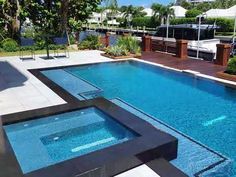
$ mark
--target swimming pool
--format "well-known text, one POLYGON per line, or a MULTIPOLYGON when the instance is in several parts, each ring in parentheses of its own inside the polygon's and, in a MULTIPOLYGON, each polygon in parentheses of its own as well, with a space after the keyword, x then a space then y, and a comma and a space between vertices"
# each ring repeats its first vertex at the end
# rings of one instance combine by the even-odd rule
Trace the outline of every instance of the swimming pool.
POLYGON ((59 114, 29 121, 22 122, 4 126, 6 133, 13 148, 18 161, 24 174, 55 164, 102 149, 131 140, 139 135, 123 126, 96 108, 92 107, 76 111, 59 114))
MULTIPOLYGON (((51 70, 43 71, 42 73, 68 91, 79 99, 83 98, 79 92, 81 88, 74 87, 71 85, 60 83, 61 74, 64 72, 69 73, 74 77, 82 78, 90 83, 90 91, 96 91, 100 90, 99 95, 107 98, 112 99, 117 97, 133 105, 143 111, 161 120, 175 128, 217 151, 229 157, 233 160, 236 158, 236 151, 235 147, 236 143, 236 90, 214 82, 209 80, 200 79, 178 72, 168 70, 138 62, 134 61, 128 62, 117 62, 66 68, 57 70, 51 70)), ((236 164, 234 162, 234 177, 235 175, 236 164)))

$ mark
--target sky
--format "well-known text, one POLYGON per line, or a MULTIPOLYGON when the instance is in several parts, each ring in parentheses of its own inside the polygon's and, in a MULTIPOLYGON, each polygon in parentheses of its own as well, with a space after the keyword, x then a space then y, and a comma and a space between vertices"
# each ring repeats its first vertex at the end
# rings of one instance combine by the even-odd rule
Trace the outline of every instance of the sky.
POLYGON ((118 0, 118 2, 119 6, 124 5, 135 5, 147 7, 150 7, 152 3, 156 3, 165 4, 165 5, 171 3, 169 2, 174 2, 174 0, 118 0))

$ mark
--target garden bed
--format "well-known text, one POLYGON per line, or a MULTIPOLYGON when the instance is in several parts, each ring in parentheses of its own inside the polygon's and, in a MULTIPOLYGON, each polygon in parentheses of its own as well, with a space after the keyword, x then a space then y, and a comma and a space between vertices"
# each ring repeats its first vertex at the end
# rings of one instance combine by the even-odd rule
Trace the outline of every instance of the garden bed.
POLYGON ((113 56, 108 54, 102 53, 101 55, 105 57, 107 57, 113 59, 122 59, 135 58, 141 58, 141 55, 136 55, 132 54, 125 56, 113 56))
POLYGON ((222 71, 220 73, 219 71, 216 75, 217 77, 223 79, 232 81, 236 82, 236 75, 226 73, 222 71))

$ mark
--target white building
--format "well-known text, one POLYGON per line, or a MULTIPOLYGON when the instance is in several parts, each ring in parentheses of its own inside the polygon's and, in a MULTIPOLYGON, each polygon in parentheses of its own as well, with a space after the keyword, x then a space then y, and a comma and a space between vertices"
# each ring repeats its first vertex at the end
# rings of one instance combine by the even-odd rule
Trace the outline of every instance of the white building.
MULTIPOLYGON (((175 18, 180 18, 185 17, 185 14, 187 10, 184 8, 180 6, 171 6, 173 7, 169 7, 172 8, 174 10, 175 18)), ((146 8, 142 11, 147 13, 147 15, 145 16, 149 17, 153 16, 154 13, 152 9, 150 8, 146 8)))
MULTIPOLYGON (((119 24, 116 20, 118 18, 124 17, 123 16, 123 14, 119 12, 118 11, 115 15, 111 15, 111 10, 108 9, 101 13, 97 13, 95 12, 93 13, 88 21, 88 23, 92 23, 101 24, 104 20, 108 19, 109 16, 111 18, 108 20, 108 24, 120 25, 119 24)), ((187 10, 180 6, 172 6, 171 8, 174 10, 175 18, 180 18, 185 17, 185 14, 187 10)), ((150 8, 146 8, 142 11, 145 12, 146 12, 146 16, 149 17, 153 16, 154 13, 152 9, 150 8)))
POLYGON ((118 12, 116 14, 112 14, 112 11, 108 9, 100 13, 93 12, 90 18, 89 20, 88 18, 88 23, 99 24, 101 24, 104 20, 108 20, 107 23, 110 24, 115 25, 119 25, 119 22, 116 21, 117 18, 121 18, 123 16, 122 13, 118 12), (108 18, 109 16, 109 20, 108 18))
POLYGON ((145 12, 146 12, 146 16, 149 17, 153 16, 153 10, 150 8, 146 8, 142 11, 145 12))
POLYGON ((221 17, 226 18, 235 18, 236 14, 236 5, 228 9, 211 9, 206 12, 205 11, 207 18, 217 18, 221 17))
MULTIPOLYGON (((187 2, 192 3, 196 3, 209 2, 213 2, 216 0, 186 0, 187 2)), ((181 0, 176 0, 175 3, 176 4, 180 4, 181 0)))
POLYGON ((175 18, 181 18, 185 17, 185 14, 187 10, 184 8, 180 6, 171 6, 173 7, 169 7, 174 10, 175 18))

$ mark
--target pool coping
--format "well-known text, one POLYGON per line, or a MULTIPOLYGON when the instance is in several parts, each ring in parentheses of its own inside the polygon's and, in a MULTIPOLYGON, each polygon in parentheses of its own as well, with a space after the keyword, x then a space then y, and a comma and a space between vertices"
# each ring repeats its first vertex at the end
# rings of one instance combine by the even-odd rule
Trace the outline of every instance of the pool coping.
POLYGON ((104 98, 97 98, 91 100, 79 101, 62 105, 44 108, 5 115, 1 117, 3 126, 24 121, 31 120, 57 114, 73 111, 90 107, 95 107, 102 111, 127 128, 140 135, 140 136, 129 141, 106 148, 75 158, 62 162, 25 174, 23 174, 6 134, 4 130, 0 130, 4 132, 3 141, 5 141, 7 148, 6 152, 4 153, 6 160, 9 156, 9 162, 0 165, 1 171, 4 171, 6 177, 11 176, 20 177, 59 177, 78 176, 82 174, 86 176, 93 174, 107 174, 104 176, 113 176, 150 161, 156 158, 163 157, 168 161, 177 158, 177 152, 178 140, 174 137, 157 129, 150 124, 104 98), (7 168, 7 165, 14 166, 14 170, 7 168))

